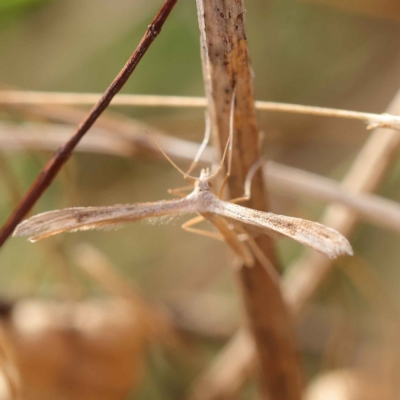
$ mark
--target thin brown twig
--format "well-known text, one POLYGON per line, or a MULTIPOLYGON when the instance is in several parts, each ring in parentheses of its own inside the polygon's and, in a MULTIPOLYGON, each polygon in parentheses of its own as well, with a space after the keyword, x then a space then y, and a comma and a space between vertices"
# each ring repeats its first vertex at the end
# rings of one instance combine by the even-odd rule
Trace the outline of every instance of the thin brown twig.
POLYGON ((0 246, 2 246, 18 224, 29 211, 56 177, 59 171, 71 155, 74 149, 85 134, 95 122, 108 106, 113 98, 124 85, 152 43, 160 32, 162 27, 177 1, 178 0, 166 0, 154 19, 146 31, 140 43, 118 75, 104 93, 101 98, 81 123, 71 138, 64 146, 57 150, 53 156, 43 169, 25 196, 16 208, 4 225, 0 234, 0 246))
MULTIPOLYGON (((368 124, 368 129, 379 127, 383 127, 400 130, 400 116, 394 115, 387 113, 380 114, 313 106, 265 101, 255 101, 255 106, 258 110, 265 111, 311 115, 338 118, 359 120, 368 124)), ((101 95, 97 93, 76 93, 54 92, 14 91, 0 91, 0 105, 91 105, 97 101, 101 95)), ((118 94, 112 101, 111 106, 165 107, 202 108, 207 107, 207 99, 203 97, 194 97, 151 95, 118 94)))

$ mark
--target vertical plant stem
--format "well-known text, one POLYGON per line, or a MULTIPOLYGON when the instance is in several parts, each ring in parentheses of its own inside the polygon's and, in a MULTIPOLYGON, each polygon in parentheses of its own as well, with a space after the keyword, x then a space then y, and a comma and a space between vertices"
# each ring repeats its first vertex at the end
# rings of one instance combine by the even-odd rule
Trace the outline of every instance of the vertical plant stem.
MULTIPOLYGON (((224 147, 228 138, 232 96, 235 92, 233 148, 233 156, 231 176, 228 183, 231 197, 239 197, 243 195, 245 177, 250 167, 259 159, 258 142, 258 130, 255 112, 251 72, 249 62, 244 22, 244 6, 242 0, 196 0, 199 20, 203 69, 209 113, 215 142, 219 144, 220 149, 224 147)), ((290 318, 285 306, 280 289, 259 262, 252 268, 241 267, 238 271, 238 280, 245 308, 248 325, 255 341, 255 346, 258 362, 258 374, 263 398, 285 400, 300 400, 302 391, 301 371, 295 339, 290 318)), ((254 176, 252 197, 247 206, 260 210, 267 210, 265 191, 261 171, 254 176)), ((276 266, 277 262, 273 248, 273 241, 268 237, 264 236, 257 239, 257 243, 270 261, 276 266)))
POLYGON ((166 0, 164 4, 146 31, 141 41, 127 62, 100 99, 87 116, 80 124, 71 138, 62 147, 57 150, 36 179, 29 190, 4 225, 0 234, 0 248, 14 230, 17 225, 31 209, 53 181, 62 167, 70 157, 73 151, 85 134, 109 105, 114 96, 120 91, 148 49, 160 32, 165 22, 177 1, 178 0, 166 0))

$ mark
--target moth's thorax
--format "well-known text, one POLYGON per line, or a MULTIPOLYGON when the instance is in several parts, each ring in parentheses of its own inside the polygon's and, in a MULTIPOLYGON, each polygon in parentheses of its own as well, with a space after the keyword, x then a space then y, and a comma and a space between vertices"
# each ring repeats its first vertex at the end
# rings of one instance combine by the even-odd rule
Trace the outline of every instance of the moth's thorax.
POLYGON ((201 172, 199 179, 195 182, 195 186, 193 192, 188 195, 187 198, 194 202, 196 206, 195 207, 197 211, 201 213, 209 211, 212 202, 215 197, 215 195, 211 192, 210 188, 209 179, 209 170, 204 168, 201 172))
POLYGON ((208 191, 210 190, 209 181, 209 170, 207 169, 202 169, 198 180, 196 183, 195 188, 199 191, 197 192, 208 191))

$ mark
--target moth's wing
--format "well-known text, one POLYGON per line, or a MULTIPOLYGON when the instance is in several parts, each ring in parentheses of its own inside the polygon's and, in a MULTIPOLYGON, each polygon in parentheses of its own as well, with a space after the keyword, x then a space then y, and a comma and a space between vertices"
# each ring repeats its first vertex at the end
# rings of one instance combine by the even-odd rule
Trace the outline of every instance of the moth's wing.
POLYGON ((270 235, 276 233, 289 238, 293 239, 302 244, 326 255, 330 258, 337 258, 338 256, 347 254, 352 255, 353 253, 351 245, 343 235, 333 229, 312 221, 255 210, 231 203, 222 201, 215 198, 213 201, 213 212, 230 219, 235 220, 247 225, 253 226, 265 233, 270 235))
POLYGON ((193 211, 191 202, 185 198, 176 200, 162 201, 151 203, 142 203, 101 207, 86 207, 70 208, 42 213, 34 216, 24 221, 16 227, 13 236, 29 236, 29 240, 33 242, 45 238, 64 232, 84 230, 114 226, 123 223, 132 222, 143 219, 193 211))

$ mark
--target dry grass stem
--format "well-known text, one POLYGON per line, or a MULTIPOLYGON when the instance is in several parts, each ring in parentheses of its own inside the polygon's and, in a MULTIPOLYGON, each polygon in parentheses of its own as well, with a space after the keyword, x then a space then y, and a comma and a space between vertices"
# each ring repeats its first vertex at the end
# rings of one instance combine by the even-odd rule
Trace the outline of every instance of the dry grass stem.
POLYGON ((367 194, 354 192, 350 189, 331 179, 298 169, 273 162, 268 162, 264 171, 271 190, 295 196, 301 195, 310 198, 332 203, 337 203, 348 208, 357 214, 359 218, 369 222, 376 226, 384 228, 400 233, 400 206, 397 202, 386 199, 376 195, 367 194))
MULTIPOLYGON (((172 157, 176 160, 183 160, 188 162, 192 162, 198 150, 198 145, 189 141, 182 140, 166 134, 161 130, 152 126, 120 114, 112 113, 107 110, 97 122, 96 120, 95 132, 102 132, 101 137, 107 136, 107 141, 111 140, 117 136, 120 142, 131 155, 138 151, 142 154, 157 157, 162 157, 161 153, 152 140, 145 133, 145 131, 149 133, 170 157, 172 157)), ((76 108, 64 106, 48 106, 44 107, 30 106, 14 106, 28 116, 33 115, 43 117, 52 121, 73 124, 79 123, 85 117, 86 112, 76 108)), ((205 148, 202 155, 203 161, 212 162, 214 159, 212 152, 209 148, 205 148)), ((82 139, 87 143, 91 140, 89 135, 82 139)), ((113 145, 113 147, 119 147, 119 145, 113 145)))
MULTIPOLYGON (((21 151, 30 150, 54 150, 60 147, 71 136, 71 127, 59 124, 28 122, 20 124, 0 122, 0 148, 6 150, 17 150, 21 151)), ((79 151, 115 155, 126 157, 130 156, 136 152, 135 140, 130 141, 126 138, 120 135, 111 136, 108 132, 94 127, 90 135, 85 137, 82 141, 78 149, 79 151)))
MULTIPOLYGON (((262 111, 278 112, 319 116, 337 118, 359 120, 367 124, 368 129, 372 129, 378 127, 382 127, 400 130, 400 117, 389 113, 379 114, 312 106, 285 103, 262 101, 255 101, 255 108, 262 111)), ((102 94, 92 93, 38 92, 27 91, 0 91, 0 106, 15 105, 94 105, 99 99, 102 94)), ((202 97, 165 96, 155 95, 142 95, 120 94, 114 97, 111 106, 164 107, 201 108, 207 107, 207 99, 202 97)))
MULTIPOLYGON (((128 118, 119 118, 108 116, 100 121, 91 131, 90 135, 84 137, 77 150, 78 151, 127 157, 137 154, 160 158, 161 154, 145 133, 144 129, 148 132, 160 143, 167 154, 175 160, 189 162, 194 158, 198 149, 198 144, 185 140, 172 137, 153 127, 128 118)), ((70 136, 71 128, 60 124, 48 123, 26 122, 22 124, 17 124, 5 122, 0 122, 0 148, 6 150, 54 150, 60 147, 70 136)), ((202 162, 211 163, 213 158, 211 148, 206 148, 202 156, 202 162)))

